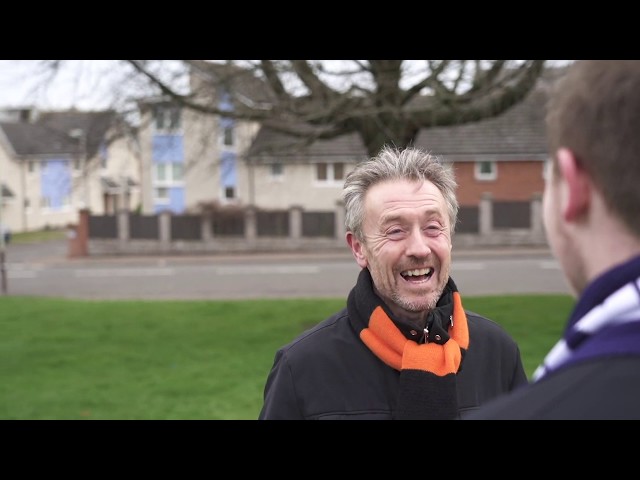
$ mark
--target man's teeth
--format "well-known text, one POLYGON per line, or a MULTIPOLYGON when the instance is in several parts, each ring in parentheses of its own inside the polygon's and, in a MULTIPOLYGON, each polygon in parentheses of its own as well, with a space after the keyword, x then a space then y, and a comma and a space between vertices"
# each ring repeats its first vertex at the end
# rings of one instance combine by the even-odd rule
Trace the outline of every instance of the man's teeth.
POLYGON ((434 270, 431 268, 426 268, 422 269, 418 269, 410 270, 403 272, 402 273, 403 276, 419 276, 428 275, 434 270))

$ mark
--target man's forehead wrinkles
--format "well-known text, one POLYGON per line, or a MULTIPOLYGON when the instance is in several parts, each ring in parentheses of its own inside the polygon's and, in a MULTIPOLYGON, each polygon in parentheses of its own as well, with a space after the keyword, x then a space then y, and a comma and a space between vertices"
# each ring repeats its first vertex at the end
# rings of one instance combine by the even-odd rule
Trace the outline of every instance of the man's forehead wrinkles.
POLYGON ((425 217, 429 216, 438 215, 442 213, 437 205, 430 205, 422 209, 411 208, 408 213, 402 212, 398 208, 388 209, 381 213, 380 217, 382 221, 388 221, 400 219, 412 215, 416 215, 420 217, 425 217))

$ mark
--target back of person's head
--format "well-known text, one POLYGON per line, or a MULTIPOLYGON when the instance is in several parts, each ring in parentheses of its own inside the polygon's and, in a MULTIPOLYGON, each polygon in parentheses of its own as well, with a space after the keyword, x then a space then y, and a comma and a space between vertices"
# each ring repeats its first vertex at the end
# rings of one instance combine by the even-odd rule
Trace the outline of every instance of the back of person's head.
POLYGON ((635 235, 640 235, 640 60, 581 60, 570 65, 566 74, 558 80, 553 89, 547 107, 547 136, 552 157, 558 149, 564 147, 572 151, 580 164, 590 175, 603 197, 609 209, 617 215, 635 235))
POLYGON ((420 182, 427 180, 434 184, 441 192, 447 205, 450 224, 450 229, 452 236, 454 231, 459 207, 455 193, 457 186, 452 168, 444 165, 439 158, 421 149, 412 147, 402 149, 384 145, 378 155, 360 163, 347 175, 342 195, 346 210, 345 223, 347 230, 353 232, 356 237, 363 242, 362 227, 365 211, 364 202, 367 191, 374 185, 384 181, 398 179, 420 182))

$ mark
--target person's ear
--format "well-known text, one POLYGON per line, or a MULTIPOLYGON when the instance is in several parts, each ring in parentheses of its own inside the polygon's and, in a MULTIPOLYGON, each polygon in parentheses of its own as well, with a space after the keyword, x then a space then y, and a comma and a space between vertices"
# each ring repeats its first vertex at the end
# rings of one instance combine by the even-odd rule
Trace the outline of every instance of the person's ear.
POLYGON ((352 232, 346 232, 346 241, 350 247, 356 261, 361 268, 366 268, 368 263, 365 255, 363 250, 364 248, 362 242, 360 242, 352 232))
POLYGON ((590 197, 592 190, 592 184, 588 173, 580 164, 573 151, 566 148, 562 148, 557 151, 556 157, 558 162, 558 166, 560 178, 566 189, 566 196, 562 208, 562 214, 564 219, 568 221, 572 221, 578 218, 588 210, 590 203, 590 197))

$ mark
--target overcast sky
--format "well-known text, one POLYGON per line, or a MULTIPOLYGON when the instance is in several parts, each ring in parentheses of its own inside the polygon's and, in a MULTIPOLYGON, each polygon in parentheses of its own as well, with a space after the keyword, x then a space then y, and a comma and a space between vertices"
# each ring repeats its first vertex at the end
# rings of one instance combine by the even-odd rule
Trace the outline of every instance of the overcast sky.
POLYGON ((109 95, 109 82, 113 77, 113 61, 107 60, 65 60, 63 70, 53 80, 46 76, 39 60, 0 60, 0 108, 10 108, 30 106, 36 106, 41 109, 66 109, 74 107, 81 109, 94 109, 108 108, 112 99, 109 95))
MULTIPOLYGON (((80 109, 107 109, 113 107, 112 85, 122 83, 122 65, 116 65, 117 60, 62 60, 62 70, 53 78, 48 77, 39 60, 0 60, 0 108, 14 108, 35 106, 42 110, 66 110, 74 107, 80 109)), ((567 60, 550 60, 549 63, 566 64, 567 60)))

